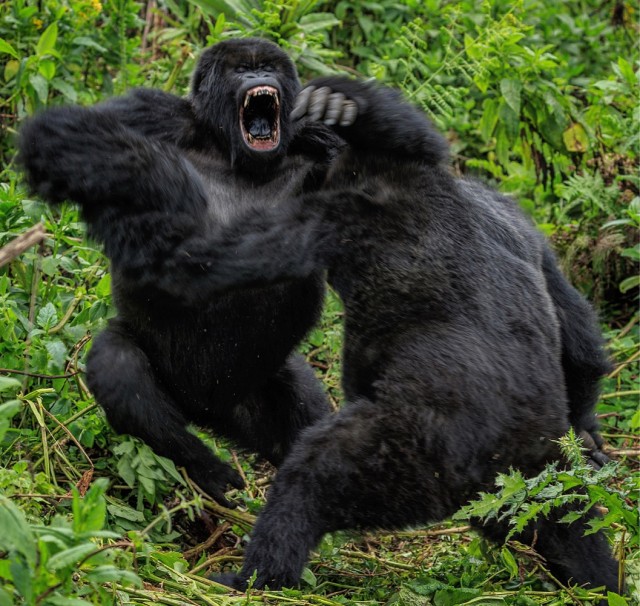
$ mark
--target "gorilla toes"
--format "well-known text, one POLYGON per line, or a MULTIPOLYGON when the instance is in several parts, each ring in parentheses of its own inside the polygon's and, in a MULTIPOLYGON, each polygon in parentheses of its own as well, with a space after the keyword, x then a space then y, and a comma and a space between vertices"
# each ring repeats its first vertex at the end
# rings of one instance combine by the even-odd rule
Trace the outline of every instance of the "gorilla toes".
POLYGON ((595 469, 599 469, 611 460, 609 458, 601 449, 601 447, 604 443, 600 435, 595 432, 593 433, 583 430, 579 432, 579 436, 582 440, 587 460, 595 469))
POLYGON ((341 92, 334 92, 327 86, 318 87, 311 85, 302 90, 296 99, 295 105, 291 115, 292 120, 297 120, 306 115, 313 121, 320 121, 329 126, 337 125, 345 127, 350 126, 355 122, 358 114, 358 107, 356 102, 348 98, 341 92))

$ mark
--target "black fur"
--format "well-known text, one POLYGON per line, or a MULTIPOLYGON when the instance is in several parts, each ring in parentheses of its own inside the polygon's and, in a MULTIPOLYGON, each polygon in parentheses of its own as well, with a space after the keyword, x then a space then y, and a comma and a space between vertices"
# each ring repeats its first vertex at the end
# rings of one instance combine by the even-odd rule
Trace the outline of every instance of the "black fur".
POLYGON ((163 270, 185 239, 203 236, 252 208, 274 207, 290 197, 314 190, 323 180, 340 141, 328 128, 315 124, 293 123, 287 118, 300 85, 293 64, 281 49, 262 39, 224 41, 204 52, 194 73, 191 97, 184 99, 155 90, 139 90, 89 109, 77 107, 52 109, 28 121, 20 131, 19 156, 31 188, 52 203, 70 199, 79 204, 92 237, 101 242, 112 263, 113 293, 118 315, 95 340, 86 365, 89 384, 115 430, 141 437, 157 452, 186 467, 191 477, 216 500, 228 505, 223 493, 227 485, 242 486, 241 477, 230 467, 219 460, 185 427, 190 423, 213 429, 279 464, 302 428, 328 414, 329 405, 318 382, 294 349, 319 316, 324 291, 322 274, 314 271, 298 280, 223 294, 206 293, 163 270), (273 150, 257 151, 244 143, 239 126, 239 113, 246 91, 256 85, 273 87, 280 93, 280 144, 273 150))
MULTIPOLYGON (((196 285, 206 292, 298 280, 324 267, 345 305, 343 380, 347 406, 305 430, 280 469, 249 544, 241 574, 221 577, 223 581, 241 590, 257 568, 256 587, 296 585, 309 552, 325 532, 349 528, 395 528, 443 519, 481 490, 490 490, 496 474, 515 466, 527 474, 537 474, 547 462, 561 457, 556 441, 573 423, 579 431, 594 431, 593 409, 598 379, 607 367, 591 309, 560 275, 545 241, 512 201, 476 182, 454 178, 445 166, 446 145, 422 115, 387 89, 332 77, 315 82, 358 102, 358 117, 350 127, 337 129, 350 145, 335 164, 321 193, 306 195, 278 207, 258 209, 212 235, 184 241, 160 273, 180 277, 174 288, 196 285)), ((584 519, 567 526, 552 518, 538 521, 518 538, 534 544, 560 579, 617 589, 617 567, 602 533, 584 536, 584 519)), ((492 538, 504 538, 507 528, 493 524, 482 529, 492 538)))

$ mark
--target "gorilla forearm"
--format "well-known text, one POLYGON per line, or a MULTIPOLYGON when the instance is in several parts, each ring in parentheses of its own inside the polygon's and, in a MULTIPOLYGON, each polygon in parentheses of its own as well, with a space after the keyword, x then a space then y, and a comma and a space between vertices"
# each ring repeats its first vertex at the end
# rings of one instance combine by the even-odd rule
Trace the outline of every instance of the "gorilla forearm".
MULTIPOLYGON (((181 239, 179 232, 163 233, 164 244, 154 248, 155 255, 145 258, 134 257, 138 262, 132 263, 134 252, 140 245, 131 241, 131 253, 125 252, 122 256, 123 265, 118 265, 125 276, 140 287, 153 289, 192 305, 207 300, 223 291, 262 286, 290 280, 305 278, 327 266, 336 248, 336 231, 329 229, 323 218, 322 208, 306 198, 293 200, 289 207, 250 212, 229 227, 221 227, 208 236, 195 235, 181 239)), ((190 229, 187 222, 185 229, 190 229)))
POLYGON ((35 192, 50 201, 58 203, 68 199, 81 205, 90 223, 104 209, 117 207, 121 211, 145 209, 171 210, 178 205, 184 209, 205 208, 206 202, 201 181, 193 168, 171 146, 145 138, 125 126, 116 114, 104 109, 98 110, 75 107, 67 107, 51 110, 28 121, 21 130, 19 141, 19 158, 25 169, 29 184, 35 192))

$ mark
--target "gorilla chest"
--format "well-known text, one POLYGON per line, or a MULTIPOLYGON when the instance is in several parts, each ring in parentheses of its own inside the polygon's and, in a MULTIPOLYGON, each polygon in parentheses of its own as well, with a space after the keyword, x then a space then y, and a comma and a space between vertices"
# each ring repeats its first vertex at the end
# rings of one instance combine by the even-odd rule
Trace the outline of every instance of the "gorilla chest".
POLYGON ((311 168, 310 163, 288 162, 272 170, 266 179, 240 173, 228 167, 224 171, 218 167, 199 171, 203 180, 208 201, 208 211, 205 219, 206 227, 229 223, 234 219, 251 209, 272 207, 302 193, 305 179, 311 168))

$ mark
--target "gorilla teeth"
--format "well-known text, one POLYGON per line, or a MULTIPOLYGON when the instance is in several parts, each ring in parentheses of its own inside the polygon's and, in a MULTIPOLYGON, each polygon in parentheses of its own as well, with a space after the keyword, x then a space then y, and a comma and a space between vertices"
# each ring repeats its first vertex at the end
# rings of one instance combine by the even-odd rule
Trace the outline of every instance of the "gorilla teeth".
POLYGON ((239 114, 241 131, 246 144, 255 151, 271 151, 277 148, 280 140, 280 105, 279 92, 275 87, 268 85, 258 85, 245 92, 239 114))

